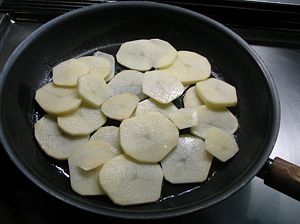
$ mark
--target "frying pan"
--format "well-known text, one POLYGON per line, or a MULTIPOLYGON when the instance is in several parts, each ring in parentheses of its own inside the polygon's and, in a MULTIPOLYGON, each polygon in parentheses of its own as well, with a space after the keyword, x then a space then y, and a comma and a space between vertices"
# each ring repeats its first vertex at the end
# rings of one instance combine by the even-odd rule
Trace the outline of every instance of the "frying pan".
MULTIPOLYGON (((276 139, 279 127, 280 112, 279 102, 274 83, 264 64, 252 49, 237 35, 222 25, 202 15, 177 7, 162 4, 147 2, 123 2, 108 4, 96 5, 71 12, 61 16, 45 24, 28 37, 13 53, 8 60, 1 75, 0 98, 1 105, 0 112, 0 130, 1 142, 12 160, 25 175, 36 184, 50 194, 65 202, 89 211, 104 215, 127 218, 161 218, 184 214, 206 208, 227 198, 247 184, 258 173, 266 178, 269 184, 281 189, 290 195, 299 199, 299 172, 298 167, 280 159, 272 161, 268 160, 276 139), (73 192, 70 186, 66 162, 56 161, 46 156, 40 149, 36 143, 33 135, 33 124, 42 114, 34 100, 35 91, 51 79, 51 69, 61 61, 81 55, 88 55, 98 50, 115 55, 121 43, 127 41, 142 38, 160 38, 168 41, 178 50, 188 50, 197 52, 207 57, 212 65, 212 75, 223 79, 236 87, 239 101, 238 106, 232 110, 237 117, 240 126, 236 136, 240 151, 234 158, 224 164, 214 160, 207 182, 200 184, 193 184, 173 185, 164 181, 161 199, 154 203, 142 205, 123 207, 115 205, 105 196, 93 197, 83 197, 73 192), (268 168, 263 172, 259 172, 263 167, 268 168), (277 172, 283 170, 280 176, 277 172)), ((117 72, 123 68, 117 65, 117 72)))

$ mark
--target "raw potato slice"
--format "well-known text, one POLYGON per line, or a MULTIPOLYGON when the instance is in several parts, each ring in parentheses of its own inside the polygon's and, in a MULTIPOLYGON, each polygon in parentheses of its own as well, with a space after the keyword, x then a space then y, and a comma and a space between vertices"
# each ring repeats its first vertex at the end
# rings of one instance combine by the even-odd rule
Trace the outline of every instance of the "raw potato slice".
POLYGON ((202 80, 209 78, 211 71, 211 66, 207 59, 204 57, 194 52, 186 51, 180 51, 177 53, 177 57, 173 64, 167 68, 163 70, 163 71, 172 76, 175 77, 181 81, 184 85, 193 84, 194 84, 202 80))
POLYGON ((88 73, 89 69, 89 67, 84 63, 76 59, 70 59, 68 60, 63 62, 57 65, 53 68, 53 82, 57 85, 65 86, 69 86, 73 87, 77 85, 77 81, 79 77, 83 75, 88 73))
POLYGON ((47 155, 56 159, 63 160, 67 159, 73 152, 77 148, 84 144, 88 141, 88 136, 80 137, 74 137, 64 134, 59 128, 56 122, 55 118, 49 115, 46 115, 40 119, 34 126, 34 134, 38 144, 47 155))
POLYGON ((62 87, 57 86, 52 83, 49 83, 42 87, 37 90, 35 95, 35 99, 39 105, 43 108, 43 110, 50 114, 57 115, 59 115, 69 113, 75 111, 80 105, 82 100, 78 98, 76 89, 72 88, 68 88, 62 87))
POLYGON ((119 120, 123 120, 129 118, 130 116, 134 111, 139 101, 139 99, 137 96, 130 93, 123 93, 125 94, 116 95, 110 98, 103 103, 101 107, 102 112, 108 117, 112 119, 119 120))
POLYGON ((76 59, 85 64, 89 67, 89 73, 95 74, 100 76, 105 79, 110 73, 110 62, 106 59, 102 57, 92 56, 86 56, 76 59))
POLYGON ((191 133, 195 135, 204 139, 206 138, 207 133, 208 129, 212 127, 216 127, 221 129, 231 134, 232 134, 237 130, 238 126, 238 122, 236 118, 230 111, 226 109, 220 110, 213 110, 209 108, 205 105, 201 106, 195 109, 197 109, 198 117, 198 125, 193 127, 191 127, 191 133))
POLYGON ((106 59, 107 60, 110 62, 110 72, 109 74, 105 79, 106 82, 110 81, 114 76, 115 72, 115 60, 113 56, 109 54, 98 51, 96 52, 95 52, 94 56, 95 56, 106 59))
POLYGON ((177 145, 174 150, 169 153, 161 162, 163 172, 165 179, 174 184, 202 182, 206 180, 210 169, 213 157, 208 153, 205 149, 204 141, 199 138, 189 135, 184 135, 179 137, 177 145))
POLYGON ((153 60, 153 67, 156 68, 164 68, 170 66, 175 60, 177 56, 177 52, 175 48, 169 43, 166 41, 158 39, 151 39, 150 41, 155 47, 150 48, 152 49, 146 49, 151 51, 149 52, 150 51, 147 52, 151 55, 151 59, 153 60))
POLYGON ((140 204, 144 203, 153 202, 159 199, 161 192, 162 182, 163 178, 163 174, 161 168, 158 164, 142 164, 134 161, 130 159, 124 155, 120 155, 105 163, 100 171, 99 176, 99 180, 101 185, 111 200, 115 203, 119 205, 129 205, 140 204))
POLYGON ((124 120, 120 126, 120 143, 125 153, 135 159, 142 162, 156 163, 163 159, 176 145, 179 134, 178 130, 174 124, 169 120, 165 117, 157 113, 152 113, 150 114, 146 114, 143 116, 138 116, 124 120))
POLYGON ((89 74, 83 76, 78 79, 78 91, 81 96, 85 101, 93 106, 98 107, 107 99, 112 95, 112 91, 111 90, 107 85, 103 78, 97 75, 93 74, 89 74))
POLYGON ((161 72, 157 71, 153 71, 149 72, 146 72, 145 75, 142 85, 143 91, 145 94, 154 99, 160 103, 165 104, 169 103, 178 97, 182 94, 184 90, 184 86, 181 84, 179 80, 161 72))
POLYGON ((146 40, 142 39, 143 40, 136 40, 123 43, 117 53, 116 57, 118 62, 122 65, 126 67, 134 70, 143 71, 148 71, 153 67, 157 68, 161 68, 166 67, 172 64, 175 59, 177 55, 177 52, 175 48, 167 42, 159 39, 146 40))
POLYGON ((91 170, 103 164, 107 161, 113 158, 119 154, 119 153, 115 152, 115 148, 108 143, 100 140, 96 141, 90 141, 80 147, 82 149, 78 151, 77 164, 79 167, 86 171, 91 170))
POLYGON ((171 121, 175 124, 178 129, 183 129, 195 126, 198 124, 198 117, 197 110, 193 108, 182 108, 168 115, 168 116, 171 121))
POLYGON ((203 103, 200 99, 196 93, 195 88, 195 86, 192 87, 186 91, 186 92, 183 98, 184 107, 187 108, 197 108, 199 106, 203 105, 203 103))
POLYGON ((172 102, 167 104, 161 104, 154 100, 150 98, 148 99, 147 99, 138 103, 135 113, 135 116, 139 116, 149 112, 158 112, 166 116, 170 113, 174 112, 174 111, 178 110, 177 108, 172 102))
POLYGON ((113 95, 116 95, 124 93, 130 93, 134 94, 138 96, 140 100, 147 98, 147 96, 143 93, 142 88, 142 82, 144 77, 144 73, 132 70, 123 70, 114 77, 108 84, 108 86, 112 89, 113 95))
POLYGON ((104 126, 106 127, 101 127, 90 137, 89 141, 92 141, 101 140, 111 144, 115 148, 116 152, 121 152, 119 137, 119 128, 114 126, 104 126))
POLYGON ((101 112, 99 108, 93 108, 86 106, 82 106, 74 112, 70 114, 63 116, 57 117, 58 126, 65 132, 71 135, 77 136, 80 135, 88 135, 90 134, 101 126, 105 123, 107 119, 105 115, 101 112))
POLYGON ((226 132, 218 128, 213 127, 208 130, 206 139, 205 140, 205 144, 206 150, 210 153, 215 157, 223 162, 227 161, 228 160, 234 156, 239 150, 238 146, 233 135, 229 134, 226 132))
POLYGON ((105 194, 101 187, 99 183, 98 177, 101 167, 98 167, 94 169, 87 171, 85 171, 81 168, 77 166, 78 158, 78 156, 80 156, 79 152, 81 151, 81 148, 79 148, 69 157, 68 162, 70 178, 71 186, 74 191, 79 194, 84 196, 95 195, 101 195, 105 194))
POLYGON ((210 78, 210 79, 203 81, 200 82, 196 84, 196 92, 203 102, 208 106, 212 108, 216 108, 216 109, 235 106, 237 105, 237 96, 235 87, 223 81, 214 78, 210 78))

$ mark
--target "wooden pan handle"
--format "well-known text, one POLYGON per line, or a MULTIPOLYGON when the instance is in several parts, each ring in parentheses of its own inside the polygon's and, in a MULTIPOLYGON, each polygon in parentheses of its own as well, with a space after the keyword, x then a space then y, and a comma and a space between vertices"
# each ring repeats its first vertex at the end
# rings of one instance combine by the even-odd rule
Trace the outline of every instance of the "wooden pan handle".
POLYGON ((268 166, 267 171, 264 176, 264 183, 269 186, 295 199, 300 201, 300 167, 286 161, 280 158, 276 157, 268 166))

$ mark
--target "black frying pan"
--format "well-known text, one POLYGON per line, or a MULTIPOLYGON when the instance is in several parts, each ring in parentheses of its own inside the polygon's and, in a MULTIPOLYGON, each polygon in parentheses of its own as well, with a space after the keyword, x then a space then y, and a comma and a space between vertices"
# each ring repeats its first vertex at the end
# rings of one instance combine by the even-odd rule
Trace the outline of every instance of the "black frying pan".
MULTIPOLYGON (((239 37, 231 31, 220 24, 206 17, 193 12, 176 7, 160 4, 145 2, 125 2, 93 6, 68 13, 49 22, 37 30, 16 49, 7 62, 1 75, 0 98, 1 105, 0 114, 0 133, 2 144, 13 161, 24 174, 36 184, 52 195, 64 201, 80 208, 100 214, 118 217, 135 218, 160 218, 183 214, 208 207, 230 196, 248 183, 266 163, 274 145, 278 133, 280 112, 278 98, 274 84, 265 66, 252 49, 239 37), (160 38, 168 41, 179 50, 188 50, 195 51, 207 57, 212 65, 213 75, 217 75, 236 87, 239 100, 239 104, 233 111, 238 118, 240 127, 237 133, 237 141, 241 151, 229 162, 223 164, 215 160, 208 181, 202 184, 174 185, 164 182, 161 200, 155 203, 125 207, 116 206, 107 198, 103 196, 95 197, 82 197, 71 190, 68 177, 61 172, 57 167, 67 170, 66 163, 53 160, 44 154, 35 142, 33 134, 33 124, 41 113, 34 100, 35 90, 51 79, 51 67, 62 61, 83 54, 92 54, 96 49, 115 55, 121 42, 141 38, 160 38)), ((294 196, 299 196, 299 191, 290 193, 294 196)))

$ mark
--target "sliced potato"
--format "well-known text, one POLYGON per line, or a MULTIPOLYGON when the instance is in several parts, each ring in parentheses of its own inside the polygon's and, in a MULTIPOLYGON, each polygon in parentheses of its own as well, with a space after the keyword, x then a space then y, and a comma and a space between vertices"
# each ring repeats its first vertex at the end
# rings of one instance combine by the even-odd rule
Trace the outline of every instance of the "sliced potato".
POLYGON ((216 79, 214 78, 210 78, 210 79, 203 81, 200 82, 196 84, 196 92, 203 102, 208 106, 212 108, 216 108, 216 109, 229 107, 236 106, 237 104, 237 96, 235 87, 221 80, 216 79))
POLYGON ((110 72, 109 74, 105 79, 106 82, 110 81, 114 76, 115 74, 115 60, 113 56, 109 54, 102 52, 99 51, 95 52, 94 56, 95 56, 106 59, 107 60, 110 62, 110 72))
POLYGON ((134 94, 138 96, 140 100, 147 98, 147 96, 143 93, 142 88, 142 82, 144 77, 144 73, 132 70, 124 70, 119 73, 115 75, 115 76, 108 84, 108 86, 112 89, 113 95, 116 95, 124 93, 130 93, 134 94))
POLYGON ((207 59, 204 57, 194 52, 186 51, 180 51, 177 53, 177 57, 175 61, 168 67, 162 70, 161 71, 178 79, 185 85, 194 84, 202 80, 209 78, 211 70, 211 66, 207 59))
POLYGON ((202 182, 206 180, 209 172, 213 157, 208 153, 205 149, 204 141, 199 138, 189 135, 183 135, 179 137, 177 145, 161 162, 163 172, 165 179, 174 184, 202 182))
POLYGON ((116 151, 117 152, 121 152, 119 137, 119 128, 114 126, 104 126, 106 127, 101 127, 90 137, 89 141, 92 141, 101 140, 111 144, 111 145, 115 147, 116 151))
POLYGON ((137 108, 136 106, 135 116, 139 116, 149 112, 158 112, 166 116, 170 113, 174 112, 174 111, 178 110, 177 108, 172 102, 167 104, 161 104, 154 100, 150 98, 148 99, 147 99, 138 103, 137 108))
POLYGON ((239 148, 235 140, 234 136, 218 128, 212 127, 208 130, 205 142, 205 144, 206 150, 210 153, 215 157, 223 162, 227 161, 228 160, 234 156, 239 150, 239 148))
POLYGON ((102 57, 92 56, 86 56, 76 59, 79 60, 81 62, 85 63, 89 68, 89 73, 99 75, 104 79, 109 76, 111 67, 110 62, 106 59, 102 57))
POLYGON ((115 203, 119 205, 129 205, 140 204, 144 203, 153 202, 159 199, 161 192, 162 182, 163 178, 163 174, 161 168, 158 164, 142 164, 137 162, 130 159, 124 155, 120 155, 105 163, 100 171, 99 176, 99 180, 101 185, 111 200, 115 203))
POLYGON ((197 94, 195 90, 195 86, 192 87, 186 91, 186 92, 183 98, 184 107, 187 108, 195 108, 204 104, 200 99, 197 94))
POLYGON ((178 129, 183 129, 195 126, 198 124, 198 117, 197 110, 193 108, 182 108, 168 115, 168 116, 171 121, 175 124, 178 129))
POLYGON ((76 59, 69 59, 57 65, 53 68, 53 82, 57 85, 65 86, 69 86, 73 87, 77 85, 77 81, 79 77, 83 75, 88 73, 89 69, 89 67, 84 63, 76 59))
POLYGON ((163 68, 167 67, 172 64, 175 60, 177 56, 177 52, 175 48, 169 43, 166 41, 159 39, 151 39, 150 41, 154 46, 150 49, 146 49, 146 55, 147 53, 152 56, 150 56, 153 62, 153 67, 156 68, 163 68))
POLYGON ((143 71, 149 71, 152 67, 159 68, 166 67, 170 65, 175 59, 177 55, 177 51, 168 42, 158 39, 146 40, 142 39, 140 40, 136 40, 123 43, 117 53, 116 57, 118 62, 122 65, 126 67, 134 70, 143 71))
POLYGON ((176 146, 179 133, 176 127, 172 122, 162 115, 155 113, 147 114, 143 116, 138 116, 127 119, 122 122, 120 126, 120 143, 125 153, 137 160, 143 162, 155 163, 161 160, 176 146))
POLYGON ((143 91, 145 94, 154 99, 160 103, 165 104, 169 103, 181 95, 184 91, 184 87, 180 82, 179 80, 161 72, 157 71, 152 71, 150 72, 146 72, 143 81, 142 85, 143 91))
POLYGON ((80 135, 88 135, 90 134, 101 126, 105 123, 107 119, 105 115, 103 114, 99 108, 94 108, 87 106, 81 106, 74 112, 70 114, 63 116, 61 116, 57 117, 58 126, 65 132, 71 135, 77 136, 80 135))
POLYGON ((98 178, 101 167, 101 166, 91 170, 87 171, 85 171, 77 165, 78 159, 79 155, 80 156, 79 152, 81 151, 81 148, 79 148, 69 157, 68 162, 69 170, 71 186, 74 191, 79 194, 84 196, 99 195, 104 195, 105 193, 100 186, 98 178))
POLYGON ((78 98, 76 89, 72 88, 66 88, 57 86, 52 83, 49 83, 44 86, 40 88, 36 91, 35 98, 35 99, 39 105, 40 105, 43 110, 50 114, 57 115, 66 114, 75 111, 80 105, 82 101, 80 98, 78 98))
POLYGON ((191 127, 191 133, 195 135, 204 139, 206 138, 207 133, 208 129, 212 127, 216 127, 221 129, 231 134, 232 134, 237 130, 238 126, 238 122, 236 118, 230 111, 226 109, 220 110, 213 110, 204 105, 197 107, 198 119, 198 125, 193 127, 191 127))
POLYGON ((107 161, 113 158, 119 154, 120 153, 117 153, 114 147, 108 143, 100 140, 96 140, 98 141, 89 141, 85 144, 80 147, 82 149, 77 153, 79 154, 77 158, 77 165, 81 168, 86 171, 96 168, 103 164, 107 161))
POLYGON ((41 148, 47 155, 56 159, 63 160, 67 159, 71 155, 74 150, 84 144, 88 141, 88 136, 78 137, 74 137, 64 134, 59 128, 56 122, 55 118, 49 115, 46 115, 40 119, 34 126, 34 134, 38 144, 41 148))
POLYGON ((83 76, 78 79, 78 91, 81 97, 89 104, 93 106, 98 107, 107 99, 112 95, 112 91, 107 85, 103 78, 97 75, 93 74, 89 74, 83 76))
POLYGON ((126 93, 122 94, 116 95, 108 99, 102 104, 101 109, 104 114, 108 117, 112 119, 119 120, 123 120, 129 118, 130 116, 134 111, 139 101, 139 99, 136 95, 129 93, 126 93))

